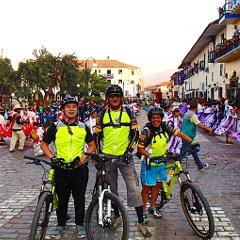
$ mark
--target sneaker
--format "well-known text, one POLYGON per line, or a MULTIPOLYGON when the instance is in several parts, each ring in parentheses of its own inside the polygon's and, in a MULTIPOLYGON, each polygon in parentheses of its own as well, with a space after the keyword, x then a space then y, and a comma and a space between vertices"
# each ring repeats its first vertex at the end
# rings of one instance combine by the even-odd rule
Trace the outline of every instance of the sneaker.
POLYGON ((199 169, 199 171, 203 171, 209 167, 209 166, 208 162, 206 165, 205 163, 202 167, 202 168, 199 169))
POLYGON ((155 208, 150 207, 148 211, 149 211, 150 215, 151 214, 156 218, 161 218, 162 216, 160 212, 160 211, 155 208))
POLYGON ((143 215, 144 223, 148 223, 149 222, 148 215, 147 213, 143 213, 143 215))
POLYGON ((52 239, 60 239, 65 229, 65 227, 63 226, 56 226, 56 228, 54 230, 52 235, 51 236, 52 239))
POLYGON ((86 237, 86 234, 85 227, 80 225, 76 225, 76 230, 77 238, 82 238, 86 237))
POLYGON ((122 218, 121 217, 117 217, 112 219, 112 224, 111 225, 112 229, 116 230, 119 225, 123 223, 122 218))
POLYGON ((146 223, 138 223, 137 226, 138 230, 142 233, 144 237, 151 237, 152 235, 148 229, 146 223))

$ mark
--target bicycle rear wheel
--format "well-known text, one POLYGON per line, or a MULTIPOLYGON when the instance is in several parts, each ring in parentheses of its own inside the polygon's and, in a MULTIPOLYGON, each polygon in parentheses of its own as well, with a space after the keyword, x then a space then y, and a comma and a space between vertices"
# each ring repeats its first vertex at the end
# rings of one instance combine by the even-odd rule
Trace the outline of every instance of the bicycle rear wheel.
POLYGON ((103 218, 104 226, 99 225, 98 220, 98 199, 94 198, 91 202, 87 210, 85 219, 85 223, 87 239, 90 240, 113 240, 111 239, 118 240, 127 240, 129 236, 129 223, 126 211, 124 207, 117 196, 112 193, 107 192, 104 194, 103 207, 103 218), (118 210, 119 214, 122 219, 122 223, 119 224, 117 228, 113 228, 112 222, 115 216, 112 208, 111 212, 111 217, 110 219, 106 219, 107 202, 109 199, 111 202, 111 206, 118 210))
POLYGON ((210 239, 214 234, 214 229, 215 227, 213 215, 208 202, 207 200, 199 188, 190 182, 187 181, 182 184, 180 192, 181 204, 186 218, 193 230, 197 235, 203 239, 210 239))
POLYGON ((49 210, 50 204, 52 200, 50 199, 52 199, 49 192, 44 192, 39 199, 37 205, 33 219, 30 235, 30 240, 44 240, 46 234, 49 221, 50 214, 49 210))

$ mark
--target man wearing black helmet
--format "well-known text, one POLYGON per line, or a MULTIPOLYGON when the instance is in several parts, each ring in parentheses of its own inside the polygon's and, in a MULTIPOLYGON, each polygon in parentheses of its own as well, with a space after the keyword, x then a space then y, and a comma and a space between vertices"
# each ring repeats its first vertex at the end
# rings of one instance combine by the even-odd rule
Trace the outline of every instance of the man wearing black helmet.
POLYGON ((148 114, 148 118, 149 122, 145 125, 140 135, 138 146, 138 156, 142 155, 143 159, 141 167, 142 196, 143 202, 143 207, 145 220, 147 220, 146 206, 147 204, 149 191, 151 190, 151 206, 148 210, 154 217, 159 218, 161 217, 161 213, 156 209, 156 202, 158 194, 161 184, 157 184, 158 179, 162 182, 167 180, 167 176, 165 166, 165 164, 161 163, 157 160, 157 157, 166 157, 168 141, 172 136, 177 136, 183 139, 188 142, 192 142, 192 139, 178 131, 179 130, 174 130, 163 122, 164 114, 161 108, 155 107, 149 110, 148 114))
MULTIPOLYGON (((127 191, 128 205, 135 208, 138 218, 138 228, 146 238, 152 235, 144 223, 142 201, 140 192, 138 191, 135 172, 133 159, 129 155, 138 139, 138 127, 136 119, 133 113, 129 109, 122 106, 123 98, 123 90, 117 85, 110 85, 106 91, 107 108, 101 111, 97 119, 97 125, 96 129, 97 137, 97 148, 100 152, 100 147, 102 143, 101 152, 116 159, 112 162, 109 162, 108 171, 107 173, 110 177, 111 191, 117 195, 117 187, 118 169, 120 170, 127 187, 127 191)), ((115 228, 122 223, 122 218, 115 213, 115 219, 113 219, 113 227, 115 228)))
POLYGON ((87 152, 90 153, 94 152, 96 148, 93 137, 88 127, 84 123, 75 121, 78 110, 78 102, 72 97, 67 97, 62 104, 64 119, 52 124, 45 135, 41 144, 42 149, 47 156, 55 163, 61 163, 59 167, 56 167, 54 174, 54 179, 58 201, 58 207, 56 211, 57 215, 58 224, 52 236, 53 239, 60 239, 65 229, 65 226, 67 214, 68 202, 72 192, 73 200, 74 198, 76 231, 78 238, 85 237, 85 229, 83 225, 85 212, 85 194, 88 178, 87 156, 82 153, 86 142, 88 146, 87 152), (53 140, 56 147, 56 156, 51 151, 48 146, 53 140))

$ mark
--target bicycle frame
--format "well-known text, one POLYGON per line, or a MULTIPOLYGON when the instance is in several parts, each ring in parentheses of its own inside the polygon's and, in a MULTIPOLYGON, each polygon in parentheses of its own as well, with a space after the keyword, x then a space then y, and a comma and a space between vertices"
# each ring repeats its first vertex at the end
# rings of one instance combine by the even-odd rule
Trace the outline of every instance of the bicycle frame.
MULTIPOLYGON (((105 161, 102 162, 101 170, 98 170, 97 175, 97 177, 95 185, 93 192, 93 196, 98 198, 98 207, 99 205, 98 214, 98 224, 102 226, 102 227, 104 226, 103 211, 103 204, 104 194, 107 192, 111 192, 109 183, 108 182, 105 177, 106 177, 105 168, 105 161), (105 185, 106 183, 106 187, 105 185)), ((107 220, 111 218, 111 201, 109 200, 107 200, 107 211, 105 217, 108 218, 104 220, 107 220)))
POLYGON ((170 199, 172 195, 172 191, 173 191, 176 180, 178 179, 179 184, 182 185, 182 181, 183 182, 181 178, 181 174, 183 174, 186 176, 187 180, 191 182, 191 180, 190 176, 188 172, 183 170, 181 163, 178 160, 174 162, 167 165, 166 166, 166 170, 174 169, 174 173, 173 175, 170 179, 169 184, 166 182, 162 182, 162 188, 165 193, 165 195, 168 201, 170 199))

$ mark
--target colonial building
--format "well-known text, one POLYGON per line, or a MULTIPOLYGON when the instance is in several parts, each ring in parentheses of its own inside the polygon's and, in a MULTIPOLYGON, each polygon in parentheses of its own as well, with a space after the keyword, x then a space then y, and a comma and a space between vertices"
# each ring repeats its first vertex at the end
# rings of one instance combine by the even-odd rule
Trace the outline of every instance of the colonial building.
POLYGON ((213 49, 212 55, 213 53, 213 59, 215 62, 223 65, 225 69, 225 76, 226 90, 228 97, 233 98, 240 97, 240 83, 239 79, 240 75, 240 0, 226 0, 224 6, 219 9, 219 23, 225 27, 220 38, 217 39, 216 44, 217 48, 213 49))
POLYGON ((238 81, 240 74, 240 12, 240 0, 226 0, 225 5, 219 8, 219 18, 208 25, 199 38, 185 57, 179 67, 179 71, 173 74, 171 78, 174 82, 174 93, 181 98, 189 98, 198 97, 208 99, 217 99, 229 95, 234 98, 239 90, 239 85, 238 81))
POLYGON ((92 59, 87 61, 79 60, 79 61, 83 63, 83 67, 88 68, 86 69, 91 69, 91 73, 95 73, 102 76, 106 77, 108 81, 112 84, 117 84, 122 87, 124 93, 124 97, 136 97, 138 94, 143 96, 144 86, 144 82, 142 74, 140 68, 135 66, 120 62, 121 61, 108 59, 104 60, 96 60, 92 59))

